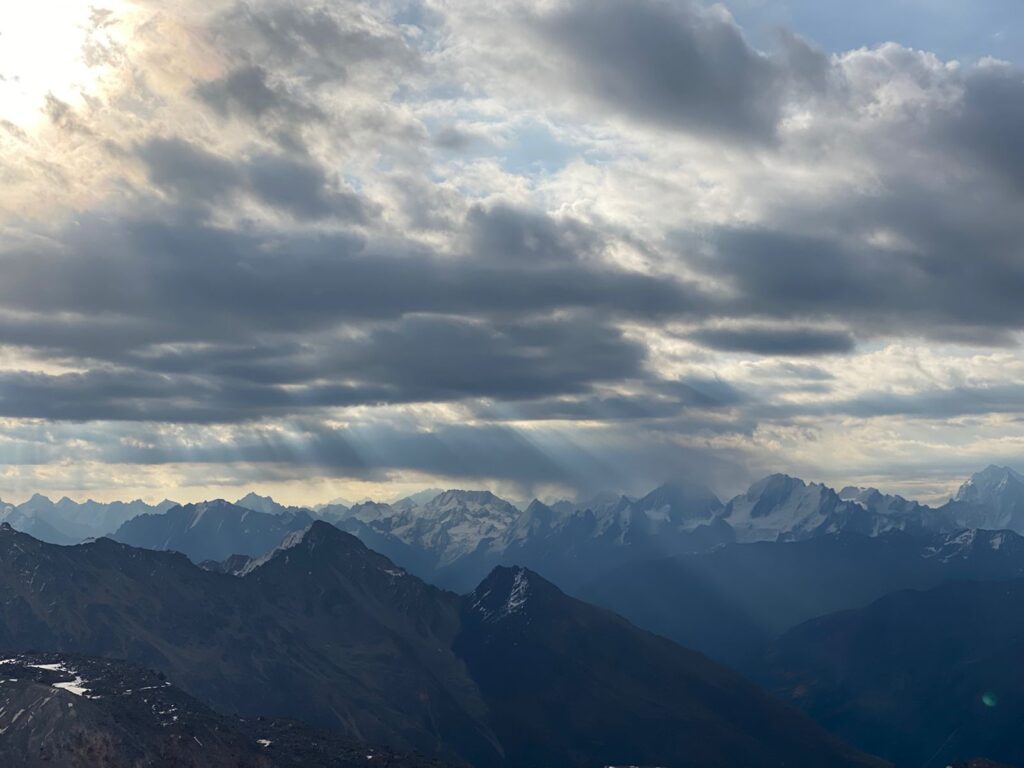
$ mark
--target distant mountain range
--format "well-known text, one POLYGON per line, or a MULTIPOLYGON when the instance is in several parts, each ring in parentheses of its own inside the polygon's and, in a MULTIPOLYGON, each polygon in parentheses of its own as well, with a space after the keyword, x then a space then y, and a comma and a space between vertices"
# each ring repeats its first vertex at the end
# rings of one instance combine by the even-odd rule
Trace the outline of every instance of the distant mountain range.
POLYGON ((122 524, 110 538, 134 546, 158 550, 169 550, 185 553, 195 562, 223 560, 233 555, 259 556, 277 547, 288 534, 305 529, 314 521, 307 511, 299 509, 268 513, 228 503, 222 500, 175 506, 161 514, 143 514, 122 524))
POLYGON ((156 505, 150 505, 140 500, 125 502, 100 503, 91 500, 79 503, 65 497, 55 502, 44 496, 36 494, 22 504, 12 505, 0 502, 0 522, 7 522, 16 528, 41 540, 57 544, 72 544, 87 539, 110 534, 126 521, 143 514, 160 514, 175 506, 174 502, 166 500, 156 505))
POLYGON ((604 495, 585 503, 533 501, 523 510, 488 491, 427 491, 390 503, 329 504, 310 510, 282 505, 271 498, 250 493, 233 504, 220 500, 180 506, 166 501, 152 508, 142 502, 104 504, 49 500, 38 495, 18 507, 0 505, 0 518, 46 542, 68 544, 105 534, 140 547, 182 551, 195 561, 221 561, 237 553, 256 557, 274 547, 289 533, 321 518, 356 536, 409 571, 440 586, 466 593, 497 565, 524 565, 574 592, 603 573, 629 563, 706 552, 730 543, 802 541, 845 532, 875 537, 899 530, 922 539, 968 529, 1024 531, 1024 479, 1010 468, 989 467, 971 477, 948 503, 936 509, 870 488, 847 487, 840 491, 777 473, 755 483, 744 493, 723 504, 709 489, 694 485, 666 484, 639 498, 604 495))
MULTIPOLYGON (((158 670, 188 693, 230 715, 290 716, 358 738, 487 766, 651 764, 687 768, 742 765, 756 768, 884 765, 846 747, 795 711, 709 659, 638 629, 614 615, 571 598, 526 569, 497 569, 465 598, 429 586, 335 527, 318 520, 235 577, 201 569, 179 554, 137 549, 105 539, 73 547, 52 546, 0 525, 0 648, 120 657, 158 670)), ((98 721, 106 717, 101 699, 85 708, 98 721)), ((28 700, 39 688, 17 694, 28 700)))
POLYGON ((1024 532, 1024 484, 1012 469, 991 467, 973 476, 950 502, 937 509, 869 488, 844 488, 841 492, 784 475, 772 475, 752 485, 748 491, 724 504, 707 488, 667 484, 636 500, 625 496, 600 498, 585 504, 563 502, 547 505, 535 500, 523 511, 488 492, 448 491, 420 504, 410 499, 394 504, 369 503, 320 510, 325 519, 356 535, 415 574, 455 591, 466 591, 496 565, 523 565, 533 568, 567 589, 576 590, 603 572, 628 563, 708 551, 729 543, 801 541, 844 532, 874 537, 900 531, 925 539, 970 528, 1024 532), (1014 517, 1019 504, 1021 518, 1014 517))
POLYGON ((30 653, 0 659, 0 764, 22 768, 77 767, 134 768, 145 765, 190 768, 349 768, 383 765, 393 768, 441 768, 441 763, 411 754, 403 754, 309 729, 297 722, 264 718, 247 720, 220 715, 169 683, 163 676, 139 666, 120 661, 60 653, 30 653))
POLYGON ((844 532, 791 542, 763 542, 723 546, 708 552, 630 563, 606 572, 576 591, 579 597, 612 609, 639 625, 722 661, 744 668, 768 641, 807 619, 850 608, 861 608, 888 593, 903 589, 928 589, 944 583, 961 580, 997 580, 1024 577, 1024 538, 1010 531, 973 531, 915 536, 902 531, 890 531, 874 537, 844 532))

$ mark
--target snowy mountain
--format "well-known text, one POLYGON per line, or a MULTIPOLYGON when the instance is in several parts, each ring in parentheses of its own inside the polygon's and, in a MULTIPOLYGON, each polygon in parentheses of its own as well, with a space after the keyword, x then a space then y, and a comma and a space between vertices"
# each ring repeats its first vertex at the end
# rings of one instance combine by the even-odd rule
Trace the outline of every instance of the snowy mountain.
POLYGON ((599 505, 581 507, 567 504, 546 505, 536 499, 523 510, 487 491, 444 491, 422 505, 409 498, 393 505, 370 502, 357 505, 334 522, 420 576, 457 591, 467 591, 497 565, 527 565, 566 587, 591 577, 592 573, 623 561, 703 549, 732 539, 728 526, 717 519, 723 505, 709 489, 694 486, 664 485, 637 501, 624 496, 600 499, 599 505))
POLYGON ((798 540, 830 532, 842 531, 844 521, 858 514, 863 509, 852 502, 845 502, 832 489, 817 483, 807 484, 802 480, 781 474, 774 474, 754 483, 746 493, 731 500, 721 515, 734 531, 737 541, 746 543, 760 541, 798 540))
POLYGON ((845 488, 839 493, 820 483, 810 483, 782 474, 775 474, 754 483, 746 493, 731 500, 721 516, 735 530, 736 540, 742 542, 798 540, 846 531, 875 537, 890 531, 906 531, 924 534, 955 530, 956 526, 948 514, 896 496, 887 496, 875 489, 845 488))
POLYGON ((953 500, 943 508, 955 521, 959 527, 998 530, 1004 529, 1024 533, 1024 476, 1008 467, 991 466, 975 474, 961 486, 953 500))

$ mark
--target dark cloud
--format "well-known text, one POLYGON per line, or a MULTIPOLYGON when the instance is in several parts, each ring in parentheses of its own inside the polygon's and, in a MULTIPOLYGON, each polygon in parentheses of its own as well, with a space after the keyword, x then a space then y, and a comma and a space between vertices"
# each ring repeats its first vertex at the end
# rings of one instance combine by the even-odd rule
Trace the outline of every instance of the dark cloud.
MULTIPOLYGON (((1022 327, 1017 298, 1024 289, 1024 264, 1013 256, 1024 248, 1024 233, 1015 236, 994 220, 991 228, 984 227, 984 213, 970 220, 919 199, 915 203, 896 197, 863 202, 860 224, 865 230, 891 228, 912 244, 901 248, 885 248, 854 239, 839 226, 831 235, 803 234, 798 230, 732 229, 717 232, 713 256, 693 262, 729 283, 737 295, 721 313, 737 317, 772 317, 804 321, 808 318, 838 319, 871 336, 915 336, 957 342, 1004 346, 1012 342, 1011 334, 1022 327)), ((833 338, 834 352, 849 346, 842 339, 833 338)), ((817 214, 822 221, 834 213, 825 207, 817 214)), ((716 339, 728 343, 738 341, 727 336, 716 339)), ((707 339, 714 346, 714 334, 707 339)))
POLYGON ((80 420, 142 420, 207 423, 257 420, 326 407, 457 401, 474 396, 510 400, 586 391, 593 383, 640 376, 646 350, 613 328, 592 319, 567 318, 510 323, 435 317, 413 317, 363 332, 352 338, 317 339, 311 344, 290 343, 130 352, 121 356, 122 368, 58 375, 11 372, 0 374, 0 416, 80 420))
POLYGON ((1019 69, 1007 64, 992 63, 972 70, 966 78, 962 105, 949 124, 949 139, 954 147, 959 145, 987 164, 995 174, 1005 179, 1019 194, 1024 193, 1024 73, 1019 69))
POLYGON ((246 193, 265 204, 289 213, 297 218, 312 220, 330 217, 364 223, 372 206, 348 190, 334 188, 323 168, 309 158, 296 158, 281 154, 260 154, 239 162, 232 162, 179 138, 150 140, 137 150, 153 183, 174 193, 180 200, 194 205, 204 201, 217 204, 230 194, 246 193))
POLYGON ((189 201, 216 201, 235 191, 243 184, 244 176, 232 162, 180 138, 151 139, 138 149, 138 155, 146 166, 150 179, 158 186, 172 192, 182 199, 189 201))
POLYGON ((599 262, 578 263, 564 258, 538 264, 535 251, 507 252, 503 260, 488 255, 440 256, 404 245, 382 253, 355 235, 287 233, 219 228, 178 212, 165 218, 129 219, 84 218, 66 233, 66 248, 15 249, 2 255, 6 279, 0 284, 0 302, 10 308, 45 316, 50 312, 73 313, 88 318, 136 318, 154 330, 153 341, 240 341, 262 332, 307 332, 353 321, 394 319, 414 312, 474 317, 542 315, 561 310, 591 310, 612 317, 654 318, 689 315, 706 304, 704 294, 691 284, 619 269, 599 262))
POLYGON ((691 333, 689 338, 704 346, 722 351, 751 353, 756 355, 798 357, 849 353, 855 349, 855 340, 848 332, 824 330, 809 328, 778 328, 758 326, 748 326, 739 328, 704 328, 691 333))
POLYGON ((567 74, 582 91, 622 115, 649 121, 666 127, 762 142, 772 137, 795 79, 808 89, 823 81, 828 60, 794 37, 786 40, 786 55, 775 60, 749 47, 739 28, 719 11, 710 11, 691 2, 597 0, 571 3, 534 21, 536 28, 562 60, 567 74))
POLYGON ((498 205, 488 208, 477 206, 471 208, 467 217, 468 250, 476 256, 503 262, 531 262, 552 264, 598 258, 606 246, 604 237, 594 229, 572 220, 556 221, 543 213, 528 211, 504 205, 498 205))
POLYGON ((260 118, 272 113, 286 112, 296 117, 310 118, 323 116, 319 110, 303 104, 282 88, 269 85, 267 69, 254 65, 244 65, 220 78, 196 85, 196 92, 199 98, 224 117, 232 115, 254 118, 260 118))

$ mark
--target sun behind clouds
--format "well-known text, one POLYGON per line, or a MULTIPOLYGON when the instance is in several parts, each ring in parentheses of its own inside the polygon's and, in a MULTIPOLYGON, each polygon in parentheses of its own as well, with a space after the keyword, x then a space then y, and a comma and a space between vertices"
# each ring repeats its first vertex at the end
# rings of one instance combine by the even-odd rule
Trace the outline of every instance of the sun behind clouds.
POLYGON ((76 106, 93 95, 108 64, 117 53, 117 46, 112 33, 118 22, 118 15, 128 7, 123 0, 107 0, 100 4, 86 0, 42 0, 38 2, 13 2, 0 4, 0 120, 8 121, 23 129, 29 129, 41 120, 59 103, 76 106))

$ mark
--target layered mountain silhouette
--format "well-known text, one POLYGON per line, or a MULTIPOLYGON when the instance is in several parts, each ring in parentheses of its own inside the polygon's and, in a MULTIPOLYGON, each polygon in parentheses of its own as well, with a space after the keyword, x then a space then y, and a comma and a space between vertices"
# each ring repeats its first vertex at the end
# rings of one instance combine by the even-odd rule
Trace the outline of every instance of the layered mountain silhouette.
POLYGON ((715 518, 723 505, 708 489, 666 485, 636 501, 621 496, 596 506, 547 505, 535 500, 524 511, 486 491, 448 491, 420 505, 410 498, 395 504, 360 503, 331 521, 356 535, 409 570, 433 582, 458 591, 468 591, 495 566, 520 564, 535 568, 564 587, 572 587, 588 579, 596 569, 627 561, 705 549, 733 539, 729 527, 715 518))
POLYGON ((579 597, 614 610, 637 624, 725 662, 743 666, 766 642, 803 621, 835 611, 866 606, 889 592, 902 589, 925 589, 956 580, 995 580, 1024 577, 1024 537, 1008 531, 972 531, 914 536, 899 530, 872 537, 854 533, 831 534, 794 542, 765 542, 727 545, 708 552, 629 564, 607 572, 578 590, 579 597))
POLYGON ((576 601, 530 571, 498 570, 465 598, 429 586, 335 527, 318 520, 235 576, 203 570, 179 554, 138 549, 106 539, 73 547, 50 546, 5 526, 0 529, 0 648, 85 654, 126 659, 159 670, 172 683, 229 715, 291 717, 356 738, 487 765, 528 766, 538 757, 573 767, 622 761, 679 766, 864 766, 881 764, 850 750, 803 716, 712 661, 638 629, 612 614, 576 601))
POLYGON ((150 505, 140 500, 126 502, 118 501, 103 503, 90 500, 80 503, 65 497, 55 502, 43 495, 36 494, 18 506, 0 502, 0 522, 7 522, 18 529, 48 543, 69 544, 111 533, 128 520, 143 514, 161 514, 176 505, 166 500, 156 505, 150 505))
POLYGON ((174 507, 161 514, 144 514, 125 522, 111 536, 114 540, 134 546, 158 550, 171 550, 184 553, 195 562, 211 560, 220 561, 232 555, 261 555, 277 547, 288 534, 308 527, 314 520, 305 510, 285 510, 280 513, 270 513, 257 511, 218 500, 200 503, 174 507))
POLYGON ((627 563, 708 551, 723 544, 798 541, 845 532, 876 536, 899 530, 920 537, 969 529, 1024 531, 1024 480, 1010 468, 989 467, 968 480, 948 503, 936 509, 870 488, 847 487, 840 491, 784 475, 772 475, 753 484, 748 491, 723 504, 709 489, 693 484, 666 484, 639 498, 604 494, 584 503, 535 501, 521 509, 487 491, 425 491, 389 504, 369 501, 354 504, 332 503, 309 510, 280 504, 270 497, 249 493, 233 504, 221 500, 182 507, 182 513, 170 501, 151 508, 141 502, 107 504, 56 502, 37 496, 18 506, 0 504, 0 518, 44 541, 66 544, 106 534, 142 547, 179 549, 196 561, 222 560, 233 554, 259 555, 276 545, 288 533, 318 517, 352 533, 411 572, 438 585, 461 592, 470 591, 494 566, 524 564, 573 591, 605 571, 627 563), (212 518, 194 526, 193 511, 212 518), (248 516, 236 510, 247 510, 271 517, 248 516), (199 541, 219 541, 215 547, 199 541))
POLYGON ((22 768, 58 766, 65 768, 134 768, 145 765, 191 768, 350 768, 369 764, 405 768, 441 768, 438 762, 410 754, 402 754, 309 729, 298 722, 261 718, 248 720, 220 715, 171 684, 162 675, 122 661, 55 653, 34 653, 0 659, 0 764, 22 768))
POLYGON ((794 628, 772 645, 759 666, 761 679, 786 698, 802 707, 827 727, 865 749, 891 759, 898 766, 945 765, 975 754, 1011 765, 1024 765, 1024 744, 1020 737, 1024 723, 1024 579, 998 582, 956 582, 925 591, 903 591, 886 596, 867 607, 821 617, 794 628))

